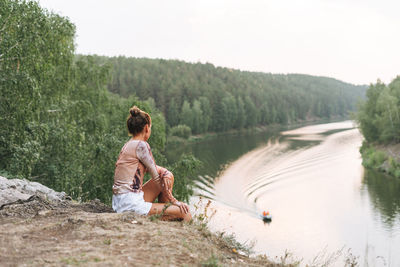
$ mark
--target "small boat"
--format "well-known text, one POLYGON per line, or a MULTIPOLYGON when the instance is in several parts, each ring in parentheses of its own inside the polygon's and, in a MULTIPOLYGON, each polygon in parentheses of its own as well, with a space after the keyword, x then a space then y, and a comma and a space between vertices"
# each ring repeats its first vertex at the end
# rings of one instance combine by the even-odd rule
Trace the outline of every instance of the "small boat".
POLYGON ((262 215, 261 216, 262 220, 266 222, 270 222, 272 219, 272 215, 268 212, 270 211, 263 211, 262 215))

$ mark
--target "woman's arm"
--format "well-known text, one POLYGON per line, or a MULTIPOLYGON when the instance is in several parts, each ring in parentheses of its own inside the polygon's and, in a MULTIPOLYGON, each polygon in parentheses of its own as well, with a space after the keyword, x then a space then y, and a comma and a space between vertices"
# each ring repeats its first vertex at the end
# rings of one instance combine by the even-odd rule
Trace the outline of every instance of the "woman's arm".
POLYGON ((147 142, 141 141, 138 145, 136 149, 136 154, 138 158, 143 164, 147 169, 151 176, 161 187, 162 193, 167 197, 168 201, 179 206, 180 202, 175 199, 172 194, 172 186, 168 178, 169 173, 165 168, 165 171, 160 174, 158 173, 156 164, 153 157, 151 153, 150 147, 147 142))
POLYGON ((163 190, 162 192, 165 197, 171 202, 173 203, 175 202, 170 200, 174 199, 177 204, 178 201, 172 196, 173 180, 174 178, 172 173, 165 168, 160 166, 156 165, 156 168, 158 173, 161 178, 160 180, 164 182, 164 185, 166 189, 166 191, 163 190))

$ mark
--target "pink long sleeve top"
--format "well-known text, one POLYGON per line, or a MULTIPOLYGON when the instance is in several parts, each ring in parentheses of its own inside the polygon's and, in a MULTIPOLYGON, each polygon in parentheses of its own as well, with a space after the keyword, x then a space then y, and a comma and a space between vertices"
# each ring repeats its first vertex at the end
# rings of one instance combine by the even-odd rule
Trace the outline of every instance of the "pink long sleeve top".
POLYGON ((117 161, 114 175, 113 194, 122 194, 130 192, 138 192, 142 191, 143 180, 145 172, 149 172, 152 178, 158 183, 159 183, 162 189, 162 193, 168 198, 169 202, 175 203, 176 201, 172 194, 172 186, 168 180, 165 177, 168 171, 166 169, 156 166, 149 144, 145 141, 130 139, 122 148, 117 161))

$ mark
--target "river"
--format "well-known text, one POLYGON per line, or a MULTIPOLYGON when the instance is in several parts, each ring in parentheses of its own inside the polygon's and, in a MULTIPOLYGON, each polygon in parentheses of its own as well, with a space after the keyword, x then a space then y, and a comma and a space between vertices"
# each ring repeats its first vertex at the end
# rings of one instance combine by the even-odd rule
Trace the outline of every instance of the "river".
POLYGON ((301 260, 301 265, 312 265, 319 266, 327 262, 334 266, 343 266, 346 260, 355 260, 362 266, 400 266, 400 181, 372 171, 367 171, 362 167, 359 149, 363 138, 351 121, 346 121, 308 126, 278 133, 257 133, 249 135, 224 136, 191 145, 176 147, 170 150, 176 155, 185 152, 191 152, 206 164, 198 178, 196 194, 191 201, 194 205, 199 202, 199 196, 203 196, 201 203, 207 202, 207 198, 212 201, 208 209, 210 229, 235 235, 238 241, 253 245, 255 253, 265 254, 275 261, 289 251, 293 260, 301 260), (258 216, 264 210, 269 210, 273 217, 271 223, 264 223, 258 216))

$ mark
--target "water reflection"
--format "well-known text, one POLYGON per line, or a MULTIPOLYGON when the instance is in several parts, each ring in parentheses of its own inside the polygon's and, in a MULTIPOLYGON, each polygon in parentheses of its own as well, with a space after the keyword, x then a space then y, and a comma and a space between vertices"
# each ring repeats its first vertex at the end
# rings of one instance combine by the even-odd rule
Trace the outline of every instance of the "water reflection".
POLYGON ((166 156, 172 162, 178 159, 181 154, 186 153, 190 153, 200 160, 204 163, 202 169, 199 170, 198 175, 204 176, 207 175, 211 177, 215 177, 231 162, 237 159, 247 152, 274 140, 279 137, 279 129, 275 129, 269 131, 254 133, 222 135, 209 139, 189 144, 169 144, 166 150, 166 156))
POLYGON ((382 216, 382 220, 389 230, 395 227, 399 227, 400 219, 400 179, 393 177, 388 176, 385 174, 371 170, 366 170, 364 175, 363 184, 363 191, 368 190, 368 195, 375 210, 377 212, 382 216))
MULTIPOLYGON (((278 133, 259 133, 252 135, 221 136, 217 138, 188 146, 178 146, 172 154, 178 155, 184 152, 191 152, 206 164, 198 184, 201 193, 214 201, 208 209, 218 211, 210 222, 210 229, 235 234, 240 242, 256 240, 255 250, 273 257, 282 256, 286 249, 303 259, 303 263, 308 263, 325 248, 328 253, 338 251, 344 247, 356 255, 361 266, 400 266, 400 181, 363 169, 359 152, 362 137, 351 121, 318 125, 278 133), (264 224, 258 215, 264 208, 272 212, 273 220, 271 224, 264 224)), ((342 260, 338 266, 343 266, 342 260)))

